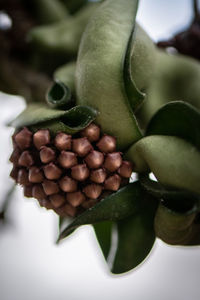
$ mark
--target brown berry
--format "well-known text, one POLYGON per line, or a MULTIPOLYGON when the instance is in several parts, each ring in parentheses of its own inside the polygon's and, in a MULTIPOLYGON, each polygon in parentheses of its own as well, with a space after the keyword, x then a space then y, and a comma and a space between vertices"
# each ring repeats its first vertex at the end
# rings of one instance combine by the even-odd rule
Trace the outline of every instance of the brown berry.
POLYGON ((87 155, 93 148, 91 144, 86 137, 82 137, 84 138, 73 139, 72 142, 72 147, 73 151, 79 155, 81 157, 83 157, 87 155))
POLYGON ((55 165, 56 164, 51 163, 47 165, 43 168, 44 170, 45 177, 50 180, 52 180, 59 179, 62 173, 62 170, 55 165))
POLYGON ((104 188, 107 190, 117 191, 119 189, 121 181, 121 177, 119 175, 115 174, 111 176, 106 179, 104 184, 104 188))
POLYGON ((64 168, 70 168, 74 166, 78 163, 76 154, 72 152, 62 151, 58 159, 59 164, 64 168))
POLYGON ((106 135, 104 135, 97 144, 97 146, 100 150, 101 151, 107 153, 108 153, 112 152, 116 150, 116 138, 112 136, 106 135))
POLYGON ((102 186, 97 184, 91 184, 87 185, 87 186, 83 188, 83 191, 87 197, 93 199, 97 199, 100 195, 102 191, 102 186))
POLYGON ((60 188, 65 192, 75 192, 77 189, 77 182, 73 179, 67 176, 63 177, 59 182, 60 188))
POLYGON ((32 156, 29 151, 26 151, 22 152, 22 153, 19 158, 18 163, 20 166, 29 167, 33 165, 34 161, 32 156))
POLYGON ((65 196, 61 194, 53 194, 55 195, 51 195, 49 198, 52 204, 55 208, 57 208, 63 205, 66 201, 65 196))
POLYGON ((40 129, 42 130, 38 130, 33 136, 33 141, 35 146, 39 151, 41 147, 46 145, 50 143, 50 135, 49 130, 45 129, 40 129))
POLYGON ((42 184, 44 190, 46 195, 58 194, 57 193, 59 192, 59 188, 57 183, 53 181, 48 180, 44 180, 44 182, 42 184))
POLYGON ((44 177, 42 171, 37 167, 34 166, 30 168, 29 171, 29 181, 33 183, 41 183, 43 181, 44 177))
POLYGON ((86 197, 85 196, 82 192, 78 191, 79 192, 67 193, 67 194, 66 198, 69 203, 74 207, 77 207, 78 206, 85 201, 86 197))
POLYGON ((61 132, 56 135, 54 143, 57 149, 61 151, 62 150, 71 150, 71 135, 66 134, 61 132))
POLYGON ((46 198, 46 195, 41 184, 36 184, 38 185, 34 185, 32 189, 32 196, 37 199, 40 200, 42 200, 46 198))
POLYGON ((29 185, 30 183, 28 177, 28 172, 24 169, 20 169, 18 173, 17 180, 18 183, 22 185, 29 185))
POLYGON ((48 163, 55 160, 55 151, 49 147, 43 146, 42 145, 40 152, 40 159, 42 163, 48 163))
POLYGON ((15 148, 12 153, 9 160, 11 161, 9 162, 11 162, 15 165, 19 164, 18 163, 19 158, 21 154, 21 152, 19 148, 15 148))
POLYGON ((33 132, 29 131, 26 127, 24 128, 19 132, 15 135, 14 140, 19 148, 22 150, 29 148, 31 144, 32 140, 32 133, 33 132))
POLYGON ((73 217, 75 216, 77 211, 75 207, 74 207, 69 204, 65 204, 64 206, 58 208, 54 208, 54 210, 59 216, 63 217, 70 216, 68 217, 73 217))
POLYGON ((76 208, 69 204, 66 204, 63 208, 63 210, 65 214, 65 216, 68 215, 66 216, 74 217, 75 216, 77 211, 76 208))
POLYGON ((90 173, 88 168, 87 168, 86 164, 81 164, 77 165, 73 167, 72 167, 71 171, 71 175, 75 180, 82 181, 86 180, 89 176, 90 173))
POLYGON ((29 198, 33 197, 32 194, 32 186, 24 186, 23 188, 24 192, 24 196, 29 198))
POLYGON ((81 130, 81 134, 83 137, 87 137, 87 139, 91 142, 95 142, 99 140, 100 134, 100 130, 99 126, 95 125, 97 124, 91 123, 90 125, 86 127, 82 132, 81 130))
POLYGON ((41 199, 43 200, 38 200, 41 207, 45 207, 47 210, 55 208, 53 206, 53 205, 50 200, 46 199, 41 199))
POLYGON ((97 202, 97 200, 95 199, 90 199, 88 200, 83 202, 81 205, 83 208, 88 209, 94 206, 97 202))
POLYGON ((85 159, 84 159, 89 168, 94 169, 96 169, 103 165, 104 160, 104 156, 102 152, 96 151, 94 150, 92 151, 87 155, 85 159))
POLYGON ((121 166, 122 162, 122 158, 120 152, 115 152, 107 154, 106 158, 105 159, 104 166, 108 171, 113 172, 115 171, 121 166))
POLYGON ((119 169, 118 168, 118 172, 120 175, 121 176, 125 178, 130 178, 133 171, 132 163, 128 161, 122 161, 122 163, 119 169))
POLYGON ((107 175, 105 170, 103 168, 99 168, 101 169, 92 170, 90 174, 90 180, 96 183, 103 183, 105 180, 107 175))
POLYGON ((17 181, 18 173, 19 169, 18 168, 14 166, 11 171, 10 173, 10 177, 14 179, 16 181, 17 181))

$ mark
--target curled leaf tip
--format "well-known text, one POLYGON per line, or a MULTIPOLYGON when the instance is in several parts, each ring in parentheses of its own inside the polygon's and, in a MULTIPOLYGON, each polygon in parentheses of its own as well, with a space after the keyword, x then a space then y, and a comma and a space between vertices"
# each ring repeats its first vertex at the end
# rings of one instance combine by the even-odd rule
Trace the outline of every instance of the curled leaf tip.
POLYGON ((72 95, 70 89, 63 83, 59 80, 55 80, 54 84, 51 86, 47 93, 46 97, 47 103, 51 106, 49 107, 61 109, 66 109, 73 105, 72 95))

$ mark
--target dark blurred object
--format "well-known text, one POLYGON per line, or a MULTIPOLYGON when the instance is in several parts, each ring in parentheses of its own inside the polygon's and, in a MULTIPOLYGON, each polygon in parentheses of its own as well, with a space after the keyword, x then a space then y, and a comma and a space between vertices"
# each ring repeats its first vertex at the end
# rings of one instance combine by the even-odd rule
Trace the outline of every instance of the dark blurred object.
POLYGON ((193 0, 194 16, 194 18, 192 22, 188 28, 182 32, 181 32, 177 34, 171 39, 167 41, 161 41, 157 43, 157 47, 163 48, 174 47, 179 53, 190 56, 199 60, 200 60, 200 12, 198 8, 198 0, 193 0))
POLYGON ((0 46, 1 44, 0 53, 0 90, 9 94, 14 94, 23 96, 28 101, 44 101, 47 87, 51 84, 51 80, 47 75, 32 69, 29 63, 30 47, 26 41, 27 34, 32 27, 36 25, 37 21, 33 17, 30 10, 25 5, 23 1, 19 0, 0 0, 0 46))
POLYGON ((0 227, 1 229, 2 225, 5 225, 9 223, 7 216, 8 209, 11 201, 13 197, 13 194, 15 189, 15 185, 13 185, 8 191, 5 196, 2 202, 0 209, 0 227))
POLYGON ((26 48, 26 36, 28 31, 35 25, 35 21, 29 12, 20 0, 0 0, 0 12, 4 14, 9 18, 11 22, 11 26, 9 26, 6 31, 4 27, 0 27, 0 36, 1 50, 11 53, 13 55, 17 54, 21 56, 25 54, 27 49, 26 48))

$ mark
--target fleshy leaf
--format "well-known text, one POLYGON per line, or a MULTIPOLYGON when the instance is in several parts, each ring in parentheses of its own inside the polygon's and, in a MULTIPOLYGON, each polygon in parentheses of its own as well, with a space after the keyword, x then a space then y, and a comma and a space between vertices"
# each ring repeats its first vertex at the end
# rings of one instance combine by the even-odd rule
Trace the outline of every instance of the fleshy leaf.
POLYGON ((62 56, 68 59, 69 54, 71 56, 77 55, 77 53, 80 42, 81 37, 90 17, 94 12, 99 5, 96 3, 88 3, 84 7, 79 10, 75 15, 71 16, 64 20, 53 23, 53 24, 34 27, 30 32, 29 30, 28 39, 35 48, 39 52, 43 51, 45 53, 49 53, 53 55, 54 59, 56 55, 62 56))
POLYGON ((71 90, 65 84, 58 80, 55 81, 55 82, 50 88, 46 96, 47 102, 52 108, 60 109, 64 109, 65 110, 68 108, 72 107, 73 104, 71 90))
POLYGON ((160 183, 167 187, 169 187, 187 190, 195 193, 200 194, 200 174, 199 170, 200 164, 200 153, 196 147, 182 139, 174 136, 155 135, 143 138, 132 146, 125 154, 125 158, 133 162, 135 171, 141 173, 152 171, 155 176, 160 183))
POLYGON ((55 81, 58 80, 65 84, 71 92, 72 95, 75 95, 75 70, 76 64, 75 62, 71 62, 64 65, 63 65, 56 69, 53 75, 55 81))
POLYGON ((189 201, 183 210, 183 206, 179 206, 176 202, 167 200, 163 200, 160 204, 156 214, 155 221, 155 231, 157 236, 165 242, 169 244, 176 245, 185 245, 189 244, 192 239, 194 235, 193 229, 193 225, 196 215, 196 211, 197 209, 195 201, 189 201))
POLYGON ((200 87, 199 83, 200 79, 200 65, 198 61, 188 56, 182 55, 174 55, 170 54, 165 51, 156 50, 156 54, 157 52, 155 63, 155 71, 152 77, 152 81, 149 87, 146 100, 141 108, 140 112, 140 116, 142 119, 143 124, 147 125, 152 117, 162 106, 170 101, 182 100, 188 102, 200 110, 200 102, 199 98, 200 92, 200 87))
POLYGON ((117 225, 118 229, 118 245, 112 269, 112 273, 118 274, 129 271, 134 268, 138 266, 147 256, 151 250, 153 246, 155 239, 154 226, 154 218, 157 207, 157 202, 150 196, 145 195, 145 200, 143 200, 143 205, 138 212, 131 216, 123 220, 118 221, 117 225))
POLYGON ((194 145, 200 149, 200 111, 191 105, 185 102, 179 101, 175 101, 167 104, 158 110, 151 120, 147 128, 146 135, 164 135, 177 136, 182 138, 186 140, 194 145))
POLYGON ((123 150, 142 137, 142 134, 133 113, 126 91, 124 81, 124 62, 129 41, 135 26, 135 18, 137 10, 138 1, 132 0, 109 0, 103 2, 92 16, 82 38, 79 50, 76 72, 76 81, 77 103, 91 106, 97 108, 100 113, 96 120, 104 132, 116 136, 119 149, 123 150))
POLYGON ((93 226, 95 233, 97 239, 102 251, 105 258, 107 260, 110 250, 111 246, 112 236, 112 232, 113 222, 109 221, 106 221, 94 224, 93 225, 93 226))
POLYGON ((137 212, 141 205, 142 201, 141 202, 142 194, 142 190, 139 182, 135 182, 127 185, 116 192, 110 195, 103 199, 93 207, 89 209, 76 218, 73 222, 62 231, 60 235, 59 240, 61 240, 70 235, 72 231, 82 225, 89 224, 93 224, 104 221, 115 221, 123 219, 137 212))
POLYGON ((137 23, 132 31, 132 33, 128 45, 125 58, 124 67, 124 80, 126 91, 132 110, 135 111, 142 103, 144 99, 146 90, 148 88, 153 76, 155 63, 156 59, 155 47, 151 39, 141 27, 137 23))
POLYGON ((49 128, 52 132, 62 130, 67 133, 73 133, 77 132, 81 130, 90 124, 96 117, 98 113, 96 110, 87 106, 76 106, 66 111, 52 109, 46 106, 39 104, 31 104, 13 121, 9 125, 13 126, 18 128, 26 126, 35 126, 35 128, 49 128))

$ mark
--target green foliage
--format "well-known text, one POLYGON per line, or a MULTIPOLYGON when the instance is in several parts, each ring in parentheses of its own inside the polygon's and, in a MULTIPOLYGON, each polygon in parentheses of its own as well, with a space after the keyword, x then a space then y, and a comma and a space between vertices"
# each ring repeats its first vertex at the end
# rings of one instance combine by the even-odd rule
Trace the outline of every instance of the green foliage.
POLYGON ((113 264, 111 267, 111 271, 116 274, 126 272, 137 266, 139 264, 144 260, 150 251, 155 240, 155 235, 153 226, 154 218, 157 206, 157 201, 152 197, 146 194, 142 188, 139 182, 135 182, 126 186, 115 193, 106 197, 93 207, 79 216, 68 225, 60 234, 59 241, 68 236, 76 229, 80 226, 87 224, 93 224, 98 241, 106 260, 108 260, 112 244, 112 233, 114 224, 116 224, 116 232, 118 239, 116 250, 112 255, 113 264))
POLYGON ((105 259, 114 275, 126 272, 138 266, 149 255, 156 237, 171 245, 200 245, 200 239, 200 122, 200 84, 200 66, 196 60, 179 55, 171 55, 157 50, 149 37, 135 21, 139 0, 107 0, 100 4, 88 3, 84 0, 70 1, 64 0, 44 1, 35 1, 39 8, 38 19, 47 25, 34 27, 28 34, 29 41, 32 46, 33 56, 39 60, 39 69, 43 68, 42 62, 46 61, 45 72, 55 79, 55 84, 50 87, 47 96, 47 103, 51 108, 44 104, 30 104, 22 114, 10 124, 17 128, 26 126, 34 131, 40 128, 47 128, 54 134, 60 131, 75 134, 94 121, 101 126, 102 132, 116 136, 118 149, 125 151, 125 158, 133 163, 134 171, 138 173, 138 181, 128 184, 118 191, 106 196, 94 206, 73 219, 60 218, 60 231, 58 242, 71 234, 80 226, 87 224, 92 225, 105 259), (151 181, 148 175, 152 171, 159 182, 151 181), (117 237, 116 248, 113 252, 113 235, 117 237), (71 107, 76 99, 77 106, 71 107))
POLYGON ((200 130, 199 132, 200 124, 200 113, 198 109, 187 103, 182 101, 175 101, 167 104, 160 108, 154 115, 149 123, 147 128, 146 135, 162 135, 177 136, 191 143, 199 149, 200 149, 200 130))
MULTIPOLYGON (((132 36, 135 32, 135 19, 137 8, 137 1, 129 0, 122 1, 118 0, 109 0, 102 3, 100 7, 92 17, 84 33, 81 43, 77 62, 76 75, 77 104, 89 105, 96 108, 100 113, 96 121, 102 126, 103 131, 116 136, 119 149, 124 149, 134 142, 141 138, 141 133, 133 114, 132 107, 137 107, 138 103, 138 96, 142 96, 134 86, 129 73, 126 74, 128 82, 125 86, 130 85, 136 96, 134 105, 132 97, 130 104, 124 84, 124 67, 126 52, 131 53, 129 45, 133 45, 132 36), (132 42, 129 44, 130 38, 132 42)), ((126 58, 126 63, 130 64, 130 59, 126 58)))
POLYGON ((26 126, 29 127, 30 125, 33 129, 44 128, 49 128, 52 133, 56 133, 60 130, 70 134, 75 133, 83 129, 89 125, 96 117, 98 113, 96 110, 87 106, 78 106, 74 107, 67 111, 52 109, 47 106, 40 104, 30 104, 14 121, 9 124, 14 127, 19 128, 26 126))

